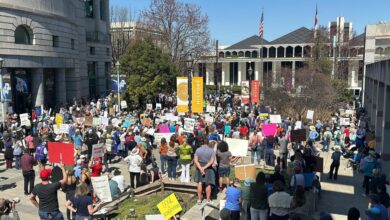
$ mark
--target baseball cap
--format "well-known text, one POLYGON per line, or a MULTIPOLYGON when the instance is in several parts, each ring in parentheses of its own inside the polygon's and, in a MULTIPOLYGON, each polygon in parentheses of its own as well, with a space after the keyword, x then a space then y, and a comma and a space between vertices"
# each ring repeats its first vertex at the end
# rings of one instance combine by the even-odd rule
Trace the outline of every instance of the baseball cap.
POLYGON ((52 171, 51 169, 45 169, 41 171, 40 174, 40 178, 43 179, 49 179, 50 175, 51 175, 52 171))

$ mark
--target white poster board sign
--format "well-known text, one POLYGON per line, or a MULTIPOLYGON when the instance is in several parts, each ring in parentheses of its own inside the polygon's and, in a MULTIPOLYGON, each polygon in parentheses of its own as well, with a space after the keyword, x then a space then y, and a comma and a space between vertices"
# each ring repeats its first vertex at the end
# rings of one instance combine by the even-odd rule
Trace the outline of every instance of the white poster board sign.
POLYGON ((162 104, 160 103, 156 103, 156 109, 162 109, 162 104))
POLYGON ((155 145, 156 143, 158 147, 161 143, 161 139, 164 138, 165 138, 168 143, 172 135, 174 135, 174 133, 154 133, 154 139, 155 145))
POLYGON ((213 117, 212 118, 209 114, 205 114, 204 117, 205 117, 205 121, 211 123, 213 123, 214 120, 213 117))
POLYGON ((63 134, 68 134, 69 132, 69 124, 61 124, 59 129, 60 131, 59 132, 63 134))
POLYGON ((165 220, 165 219, 164 215, 145 215, 145 220, 165 220))
POLYGON ((107 117, 103 116, 101 118, 101 123, 106 126, 110 125, 109 124, 109 121, 107 117))
POLYGON ((122 109, 126 109, 128 106, 127 107, 127 103, 124 99, 122 102, 121 100, 121 107, 122 109))
POLYGON ((302 128, 302 121, 296 121, 295 124, 294 130, 297 130, 302 128))
POLYGON ((96 144, 92 145, 92 157, 94 158, 99 157, 103 157, 104 155, 104 144, 102 143, 98 144, 96 144))
POLYGON ((314 111, 312 110, 308 110, 307 113, 306 118, 312 120, 313 120, 314 115, 314 111))
POLYGON ((340 118, 340 125, 343 126, 349 126, 350 124, 350 118, 340 118))
POLYGON ((269 115, 270 121, 272 123, 277 124, 282 123, 281 115, 269 115))
POLYGON ((353 115, 353 110, 348 109, 348 110, 345 111, 345 114, 352 115, 353 115))
POLYGON ((31 123, 30 122, 28 113, 24 113, 19 115, 21 124, 21 126, 27 126, 27 127, 31 126, 31 123))
POLYGON ((108 177, 107 175, 103 175, 105 176, 95 177, 91 177, 92 184, 93 186, 94 192, 101 201, 102 202, 111 202, 112 200, 111 194, 109 186, 108 177))
POLYGON ((146 134, 153 136, 155 132, 155 129, 151 128, 147 130, 146 134))
POLYGON ((153 109, 153 105, 151 104, 147 104, 146 109, 151 110, 153 109))
POLYGON ((184 121, 184 131, 189 133, 193 133, 194 131, 195 123, 195 119, 189 118, 185 118, 184 121))
POLYGON ((234 139, 230 138, 226 138, 225 140, 229 147, 229 151, 233 154, 231 155, 235 156, 243 157, 247 156, 248 146, 249 143, 248 140, 234 139))
POLYGON ((215 112, 215 106, 209 105, 207 105, 206 108, 206 112, 213 113, 215 112))

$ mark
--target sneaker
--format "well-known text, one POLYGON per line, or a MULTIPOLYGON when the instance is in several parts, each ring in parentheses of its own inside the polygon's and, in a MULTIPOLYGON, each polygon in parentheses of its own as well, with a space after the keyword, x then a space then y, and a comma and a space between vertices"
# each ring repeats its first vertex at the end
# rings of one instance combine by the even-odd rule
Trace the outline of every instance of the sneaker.
POLYGON ((202 204, 202 200, 198 200, 197 204, 198 202, 198 205, 200 205, 202 204))

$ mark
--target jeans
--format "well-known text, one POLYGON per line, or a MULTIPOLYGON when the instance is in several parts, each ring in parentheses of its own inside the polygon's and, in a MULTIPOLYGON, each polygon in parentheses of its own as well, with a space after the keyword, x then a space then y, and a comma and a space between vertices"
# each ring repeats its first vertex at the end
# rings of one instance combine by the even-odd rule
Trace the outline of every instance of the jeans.
POLYGON ((77 216, 73 219, 76 220, 93 220, 92 216, 85 217, 83 216, 75 215, 77 216))
POLYGON ((181 164, 182 171, 181 174, 181 182, 186 182, 186 183, 190 182, 190 164, 181 164))
POLYGON ((39 216, 41 220, 62 220, 64 219, 62 213, 58 210, 50 212, 46 212, 41 210, 39 210, 39 216))
POLYGON ((130 172, 130 184, 131 188, 135 189, 136 186, 137 188, 139 184, 140 174, 140 173, 130 172), (134 178, 135 177, 136 182, 134 185, 134 178))
POLYGON ((273 149, 266 149, 266 153, 265 157, 266 165, 270 166, 274 166, 274 158, 273 149))
POLYGON ((324 141, 322 150, 324 151, 328 151, 330 142, 325 140, 324 141))
POLYGON ((250 209, 250 205, 248 200, 243 200, 242 202, 241 217, 240 219, 243 220, 251 220, 250 209))
POLYGON ((274 215, 276 214, 271 214, 270 220, 288 220, 289 219, 289 215, 282 216, 274 215))
MULTIPOLYGON (((75 219, 75 213, 70 211, 71 210, 67 209, 66 212, 67 219, 75 219)), ((66 201, 70 200, 74 197, 75 191, 68 191, 70 192, 66 192, 66 201)))
POLYGON ((251 220, 267 220, 268 209, 255 209, 251 207, 250 210, 251 216, 251 220))
POLYGON ((165 174, 166 170, 165 171, 166 166, 165 168, 167 161, 167 156, 165 155, 160 155, 161 169, 161 173, 164 174, 165 174))
POLYGON ((333 176, 335 181, 336 179, 337 181, 338 171, 340 165, 339 161, 334 161, 331 163, 329 175, 329 179, 332 179, 333 176), (334 171, 334 176, 333 174, 334 171))
POLYGON ((364 179, 364 180, 363 184, 365 188, 365 194, 368 195, 369 193, 370 186, 370 182, 372 178, 373 177, 367 176, 365 174, 364 179))
POLYGON ((19 170, 20 168, 21 155, 16 155, 14 156, 15 160, 15 168, 19 170))
POLYGON ((32 171, 23 171, 24 183, 24 194, 30 194, 34 188, 35 174, 34 170, 30 170, 32 171), (31 187, 28 187, 29 186, 31 187))
POLYGON ((257 146, 256 149, 253 149, 252 147, 251 152, 251 161, 252 165, 254 162, 254 158, 256 153, 257 163, 258 164, 259 164, 261 160, 262 155, 262 151, 263 151, 261 147, 259 146, 257 146))
POLYGON ((177 159, 176 157, 168 156, 167 155, 168 171, 168 178, 176 178, 176 173, 177 163, 177 159))

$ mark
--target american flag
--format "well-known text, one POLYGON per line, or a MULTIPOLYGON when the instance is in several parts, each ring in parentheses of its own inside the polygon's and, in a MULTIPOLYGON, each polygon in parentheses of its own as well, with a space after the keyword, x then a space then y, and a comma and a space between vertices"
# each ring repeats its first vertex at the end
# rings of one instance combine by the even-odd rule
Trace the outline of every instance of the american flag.
POLYGON ((260 38, 263 38, 264 28, 264 22, 263 11, 262 13, 260 23, 259 34, 260 38))

